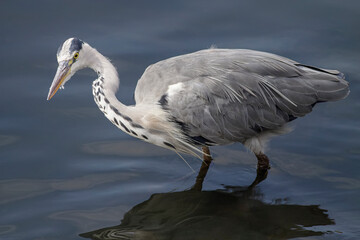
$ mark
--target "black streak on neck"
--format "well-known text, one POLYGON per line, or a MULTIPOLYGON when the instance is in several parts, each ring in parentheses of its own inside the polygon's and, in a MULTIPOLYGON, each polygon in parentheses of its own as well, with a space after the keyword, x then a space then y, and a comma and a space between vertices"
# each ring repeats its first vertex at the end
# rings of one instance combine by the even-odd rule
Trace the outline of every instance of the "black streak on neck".
MULTIPOLYGON (((120 113, 118 109, 111 105, 109 100, 106 97, 104 93, 102 84, 100 84, 100 82, 102 83, 104 82, 104 78, 102 77, 101 76, 95 84, 94 82, 93 88, 98 87, 97 91, 94 90, 94 93, 100 103, 101 99, 100 95, 102 95, 104 98, 105 103, 109 105, 110 109, 114 111, 116 115, 120 116, 121 117, 128 122, 132 127, 140 129, 142 129, 144 128, 140 125, 134 122, 133 121, 129 116, 124 115, 121 113, 120 113)), ((130 133, 130 129, 126 128, 124 124, 120 124, 125 127, 124 128, 126 131, 130 133)), ((114 119, 116 124, 118 125, 118 122, 114 119)), ((138 134, 133 134, 136 135, 138 134)))

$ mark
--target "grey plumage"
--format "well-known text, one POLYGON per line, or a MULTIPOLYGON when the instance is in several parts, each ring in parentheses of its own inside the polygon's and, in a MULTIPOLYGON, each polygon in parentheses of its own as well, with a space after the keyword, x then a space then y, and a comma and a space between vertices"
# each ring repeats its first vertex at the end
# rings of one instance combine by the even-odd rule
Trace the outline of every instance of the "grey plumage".
POLYGON ((247 50, 208 49, 189 54, 171 58, 152 65, 148 67, 139 81, 135 93, 135 99, 137 104, 144 102, 159 102, 162 106, 178 124, 190 141, 208 145, 225 144, 236 142, 246 143, 249 138, 260 137, 266 133, 275 132, 283 127, 287 123, 310 112, 317 102, 335 101, 346 97, 349 93, 348 84, 344 79, 342 74, 338 71, 321 69, 300 64, 292 60, 269 53, 247 50))
POLYGON ((59 66, 49 91, 48 100, 80 69, 90 67, 99 75, 93 83, 93 93, 95 102, 106 117, 121 130, 133 136, 156 145, 180 152, 188 153, 199 157, 199 153, 203 152, 204 160, 210 162, 210 152, 206 145, 221 145, 236 142, 241 142, 256 154, 259 169, 268 169, 269 161, 264 152, 265 143, 270 136, 285 133, 287 123, 310 112, 317 102, 335 101, 346 97, 349 92, 348 84, 340 72, 303 65, 289 59, 268 53, 249 50, 209 49, 164 60, 148 67, 138 82, 135 92, 136 106, 127 106, 118 101, 115 94, 119 86, 119 78, 116 70, 109 60, 88 44, 76 38, 70 38, 61 45, 57 53, 59 66), (198 146, 202 146, 204 151, 199 150, 198 146))

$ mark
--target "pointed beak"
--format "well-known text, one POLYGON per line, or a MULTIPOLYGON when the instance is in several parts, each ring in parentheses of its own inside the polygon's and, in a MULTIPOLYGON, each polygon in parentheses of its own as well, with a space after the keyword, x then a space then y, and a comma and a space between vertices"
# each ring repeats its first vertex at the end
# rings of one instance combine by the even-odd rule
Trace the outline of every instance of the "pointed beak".
POLYGON ((62 85, 67 76, 71 73, 71 67, 72 61, 63 61, 61 62, 60 62, 55 76, 51 85, 48 95, 47 100, 50 100, 55 94, 62 85))

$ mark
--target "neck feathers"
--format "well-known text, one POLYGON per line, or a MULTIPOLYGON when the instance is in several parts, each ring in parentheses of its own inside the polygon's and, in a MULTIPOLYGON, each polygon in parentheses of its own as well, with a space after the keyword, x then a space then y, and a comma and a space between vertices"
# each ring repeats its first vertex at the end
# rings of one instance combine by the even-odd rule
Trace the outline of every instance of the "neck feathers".
POLYGON ((92 86, 94 99, 99 108, 111 122, 123 131, 133 136, 146 140, 149 138, 144 133, 144 127, 139 124, 140 121, 131 107, 126 106, 117 100, 115 94, 119 86, 119 80, 117 72, 115 68, 107 58, 102 55, 95 49, 94 49, 89 46, 88 54, 92 56, 87 56, 89 60, 88 66, 94 70, 98 74, 98 78, 94 81, 92 86))
POLYGON ((88 66, 98 73, 98 77, 92 84, 94 99, 99 108, 111 122, 123 131, 133 136, 162 147, 181 152, 187 152, 197 157, 196 149, 185 141, 181 140, 183 137, 180 131, 174 126, 174 124, 168 121, 169 116, 162 108, 155 103, 150 103, 133 106, 126 106, 117 100, 115 94, 119 86, 119 80, 117 72, 115 68, 107 58, 102 55, 96 50, 85 44, 84 48, 88 48, 88 66))
POLYGON ((106 84, 103 86, 106 91, 110 92, 115 95, 115 94, 118 89, 119 85, 119 81, 118 74, 115 67, 111 64, 110 60, 101 54, 95 49, 91 47, 87 44, 85 42, 84 47, 85 52, 87 61, 86 65, 91 68, 98 74, 100 80, 101 77, 107 80, 103 83, 106 84))

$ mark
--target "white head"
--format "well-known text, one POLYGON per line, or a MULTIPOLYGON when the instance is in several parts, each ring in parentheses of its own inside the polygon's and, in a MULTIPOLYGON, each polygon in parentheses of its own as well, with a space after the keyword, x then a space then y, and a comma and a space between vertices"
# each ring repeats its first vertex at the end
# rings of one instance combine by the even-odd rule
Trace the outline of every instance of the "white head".
POLYGON ((57 52, 57 60, 59 64, 57 71, 49 91, 48 95, 47 100, 49 100, 54 96, 58 89, 64 85, 77 71, 88 66, 88 60, 84 53, 84 46, 85 50, 89 45, 85 43, 81 40, 77 38, 69 38, 62 44, 60 46, 57 52))

